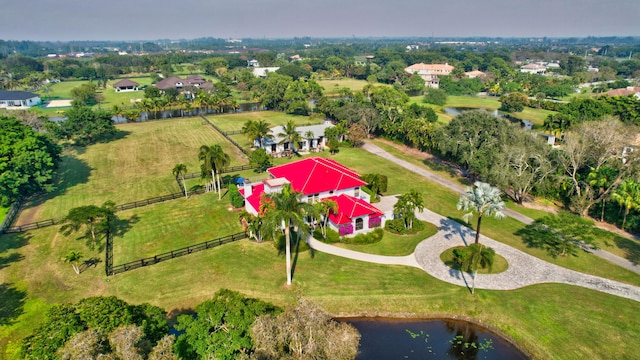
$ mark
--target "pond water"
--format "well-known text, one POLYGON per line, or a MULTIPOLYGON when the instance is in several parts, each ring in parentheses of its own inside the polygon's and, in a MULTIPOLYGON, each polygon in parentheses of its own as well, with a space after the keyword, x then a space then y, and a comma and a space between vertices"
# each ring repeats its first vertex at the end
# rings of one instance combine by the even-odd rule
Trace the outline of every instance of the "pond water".
POLYGON ((418 320, 396 319, 378 319, 355 318, 340 320, 352 324, 362 334, 359 351, 356 359, 368 360, 387 359, 420 359, 489 360, 508 359, 513 360, 528 359, 526 355, 504 339, 484 328, 464 321, 454 320, 418 320))

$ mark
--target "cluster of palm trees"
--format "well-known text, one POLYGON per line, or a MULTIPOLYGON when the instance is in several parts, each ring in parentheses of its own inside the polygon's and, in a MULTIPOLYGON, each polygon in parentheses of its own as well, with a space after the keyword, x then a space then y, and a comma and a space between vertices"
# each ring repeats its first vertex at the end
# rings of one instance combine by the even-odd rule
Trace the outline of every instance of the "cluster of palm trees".
POLYGON ((205 180, 209 180, 206 184, 206 192, 216 191, 221 199, 221 171, 229 165, 230 161, 229 155, 225 153, 219 144, 215 144, 210 146, 204 145, 201 146, 198 153, 198 159, 202 161, 201 168, 201 178, 205 180))
MULTIPOLYGON (((264 139, 274 139, 274 135, 270 129, 271 125, 264 120, 248 120, 244 125, 241 131, 244 133, 252 144, 257 140, 260 148, 264 148, 264 139)), ((304 138, 296 129, 296 125, 294 120, 289 120, 283 127, 282 133, 277 134, 281 139, 278 144, 289 143, 292 151, 296 152, 298 144, 302 142, 304 138)), ((314 138, 314 135, 312 131, 308 131, 304 136, 308 141, 314 138)))
MULTIPOLYGON (((140 102, 136 103, 136 108, 140 111, 146 112, 153 115, 154 120, 158 118, 158 114, 167 110, 175 110, 179 109, 181 112, 181 116, 184 116, 185 112, 190 113, 194 110, 199 110, 200 113, 213 109, 217 112, 222 112, 226 109, 230 109, 234 110, 238 108, 238 102, 230 96, 224 96, 216 93, 212 94, 204 91, 200 91, 188 97, 183 95, 175 96, 167 95, 155 98, 143 98, 140 102)), ((116 110, 126 111, 126 109, 114 108, 116 110)), ((114 115, 121 115, 117 113, 114 115)))

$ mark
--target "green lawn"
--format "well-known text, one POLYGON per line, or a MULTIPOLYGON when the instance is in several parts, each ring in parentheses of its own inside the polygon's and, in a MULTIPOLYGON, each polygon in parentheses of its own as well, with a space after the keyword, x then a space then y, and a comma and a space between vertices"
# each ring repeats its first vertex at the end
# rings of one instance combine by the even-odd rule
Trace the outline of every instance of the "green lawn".
POLYGON ((179 191, 172 173, 173 166, 178 163, 186 164, 189 172, 199 172, 198 150, 201 145, 220 144, 231 159, 230 166, 247 164, 246 158, 242 153, 208 125, 200 117, 117 125, 119 139, 104 143, 100 143, 84 148, 69 148, 65 150, 55 182, 58 189, 37 201, 32 208, 22 214, 19 221, 25 223, 64 216, 71 208, 84 205, 100 204, 110 199, 118 204, 135 201, 179 191))
POLYGON ((427 238, 436 234, 438 230, 436 226, 427 222, 425 229, 416 234, 410 235, 400 235, 385 231, 382 241, 372 244, 349 244, 339 243, 334 245, 356 251, 373 254, 389 256, 404 256, 412 254, 418 244, 427 238))
MULTIPOLYGON (((362 90, 368 83, 366 80, 349 79, 345 79, 333 80, 317 80, 318 84, 323 87, 325 95, 337 95, 339 89, 344 88, 348 88, 353 92, 362 90)), ((389 86, 385 84, 380 84, 378 83, 374 86, 389 86)))
MULTIPOLYGON (((553 359, 592 359, 633 358, 638 351, 632 339, 640 337, 640 322, 632 321, 640 311, 640 303, 578 287, 556 284, 536 285, 513 291, 478 291, 474 297, 464 288, 444 283, 415 268, 370 264, 336 257, 318 252, 297 255, 293 288, 285 287, 284 257, 269 243, 259 244, 245 240, 108 278, 104 276, 104 262, 77 275, 59 259, 71 250, 81 251, 87 259, 94 257, 103 258, 103 254, 86 249, 76 234, 66 237, 50 227, 22 234, 3 235, 0 248, 0 301, 3 305, 0 315, 0 354, 14 360, 19 340, 30 333, 42 319, 44 311, 51 304, 77 300, 92 295, 114 295, 133 303, 147 302, 163 307, 174 317, 211 297, 219 288, 228 288, 281 305, 292 303, 297 295, 308 296, 336 316, 377 316, 452 317, 473 319, 509 337, 536 358, 553 359)), ((163 186, 175 186, 169 169, 177 162, 186 162, 190 168, 198 168, 192 150, 215 136, 195 118, 132 124, 124 138, 112 143, 95 145, 72 155, 85 165, 67 166, 65 172, 86 167, 85 176, 66 175, 72 185, 49 200, 59 211, 82 198, 98 204, 107 198, 102 192, 109 190, 108 181, 117 182, 122 198, 140 198, 142 193, 152 193, 163 186), (130 175, 126 168, 138 170, 138 176, 130 175), (127 140, 122 147, 104 148, 127 140), (181 134, 171 138, 168 133, 181 134)), ((219 202, 213 193, 118 213, 124 233, 117 238, 115 265, 131 258, 215 237, 227 230, 234 231, 237 214, 226 211, 226 198, 219 202)), ((421 192, 429 210, 458 219, 463 214, 455 209, 458 195, 382 159, 359 149, 343 148, 333 157, 326 152, 315 155, 330 157, 361 173, 378 172, 389 176, 389 194, 397 194, 413 188, 421 192)), ((489 218, 482 222, 484 234, 548 261, 568 268, 633 284, 640 285, 640 275, 627 271, 587 253, 574 258, 552 259, 542 251, 528 248, 514 233, 524 225, 512 219, 498 220, 489 218)), ((391 240, 377 251, 395 251, 391 240)))

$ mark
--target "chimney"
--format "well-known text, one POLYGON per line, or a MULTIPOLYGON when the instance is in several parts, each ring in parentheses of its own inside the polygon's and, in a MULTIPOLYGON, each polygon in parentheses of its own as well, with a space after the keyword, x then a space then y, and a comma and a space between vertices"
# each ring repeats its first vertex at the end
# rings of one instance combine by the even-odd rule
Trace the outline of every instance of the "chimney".
POLYGON ((243 184, 244 194, 245 198, 250 197, 248 196, 252 195, 252 189, 253 187, 250 181, 251 180, 249 180, 245 178, 243 184))

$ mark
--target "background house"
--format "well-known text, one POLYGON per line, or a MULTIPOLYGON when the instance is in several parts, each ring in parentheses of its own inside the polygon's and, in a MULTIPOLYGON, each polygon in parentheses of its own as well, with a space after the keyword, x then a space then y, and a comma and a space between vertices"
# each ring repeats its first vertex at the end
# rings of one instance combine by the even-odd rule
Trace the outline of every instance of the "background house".
POLYGON ((132 81, 128 79, 123 79, 113 84, 112 86, 115 90, 117 92, 138 91, 139 83, 132 81))
POLYGON ((248 212, 254 215, 259 215, 260 203, 263 194, 268 194, 280 191, 285 184, 290 184, 293 190, 302 194, 299 200, 312 203, 328 199, 335 201, 338 205, 338 211, 329 215, 329 226, 343 234, 365 232, 376 227, 383 226, 386 219, 391 218, 393 214, 385 214, 370 203, 370 196, 360 189, 366 184, 357 173, 334 160, 314 157, 271 168, 267 170, 271 178, 256 184, 245 181, 243 186, 239 191, 245 199, 245 207, 248 212))
POLYGON ((172 76, 157 82, 155 85, 161 90, 165 90, 169 88, 175 88, 181 91, 183 90, 187 90, 190 88, 197 88, 205 90, 209 90, 213 88, 213 84, 202 77, 198 75, 190 75, 185 79, 183 79, 178 77, 172 76))
POLYGON ((541 74, 539 75, 545 74, 547 69, 546 66, 538 64, 532 63, 528 64, 527 64, 520 67, 520 72, 524 73, 537 74, 541 74))
POLYGON ((36 94, 30 92, 22 91, 14 91, 0 90, 0 108, 11 109, 9 110, 18 109, 22 109, 27 108, 38 105, 42 103, 41 98, 36 94))
MULTIPOLYGON (((308 151, 323 150, 327 144, 327 140, 324 135, 326 129, 334 126, 330 121, 325 120, 323 124, 303 126, 296 127, 296 131, 300 134, 302 141, 294 145, 295 149, 298 151, 308 151), (314 135, 308 138, 306 137, 310 133, 314 135)), ((283 134, 284 130, 284 126, 278 126, 270 129, 274 139, 264 138, 262 141, 262 146, 265 150, 267 154, 278 154, 293 148, 289 142, 280 143, 284 138, 283 134)), ((254 147, 260 148, 260 142, 257 138, 254 142, 254 147)))
POLYGON ((429 88, 439 88, 439 75, 450 75, 454 67, 447 63, 443 64, 430 64, 418 63, 405 68, 405 71, 411 74, 418 74, 425 82, 425 86, 429 88))

